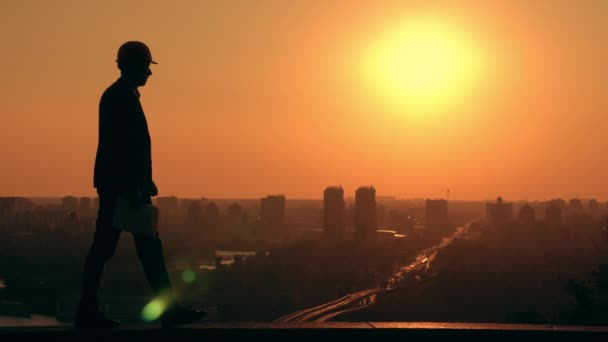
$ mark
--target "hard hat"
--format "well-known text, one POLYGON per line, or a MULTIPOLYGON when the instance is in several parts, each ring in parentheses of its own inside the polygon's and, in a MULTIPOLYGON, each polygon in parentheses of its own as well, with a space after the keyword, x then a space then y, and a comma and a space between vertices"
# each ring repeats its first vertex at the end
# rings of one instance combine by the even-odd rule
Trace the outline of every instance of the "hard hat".
POLYGON ((149 63, 153 64, 157 64, 157 62, 153 61, 150 50, 147 45, 142 42, 136 41, 128 41, 120 46, 117 56, 117 62, 120 64, 138 64, 140 63, 145 64, 149 63))

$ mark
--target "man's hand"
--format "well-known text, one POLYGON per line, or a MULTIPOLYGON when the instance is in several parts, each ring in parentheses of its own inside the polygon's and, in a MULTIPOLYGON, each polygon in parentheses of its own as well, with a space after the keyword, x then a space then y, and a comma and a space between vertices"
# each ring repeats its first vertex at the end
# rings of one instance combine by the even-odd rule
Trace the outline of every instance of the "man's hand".
POLYGON ((149 195, 152 196, 157 196, 158 194, 158 190, 156 184, 152 181, 150 186, 149 195))

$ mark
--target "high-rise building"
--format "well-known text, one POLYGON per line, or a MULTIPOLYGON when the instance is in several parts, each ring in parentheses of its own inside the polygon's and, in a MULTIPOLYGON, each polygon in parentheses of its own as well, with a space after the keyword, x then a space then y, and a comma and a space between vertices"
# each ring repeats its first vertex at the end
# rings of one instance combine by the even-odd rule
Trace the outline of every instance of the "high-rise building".
POLYGON ((570 216, 576 216, 581 215, 585 212, 583 207, 582 202, 580 199, 574 198, 576 199, 570 199, 567 208, 567 215, 570 216))
POLYGON ((241 220, 245 214, 245 210, 244 210, 243 206, 235 202, 228 206, 227 211, 227 217, 231 220, 241 220))
POLYGON ((323 215, 323 227, 326 238, 332 240, 339 239, 342 235, 344 231, 344 213, 345 209, 344 192, 343 188, 341 187, 329 187, 324 190, 323 215))
POLYGON ((546 220, 549 226, 558 226, 562 224, 562 213, 563 203, 556 200, 551 200, 545 210, 545 214, 546 220))
POLYGON ((519 212, 518 216, 518 220, 521 224, 528 225, 529 225, 535 222, 535 213, 534 208, 533 208, 527 203, 523 206, 522 206, 519 212))
POLYGON ((259 230, 256 234, 259 238, 273 240, 282 240, 287 236, 287 232, 285 230, 285 195, 271 195, 261 199, 261 204, 259 220, 259 230))
POLYGON ((360 187, 356 190, 355 197, 354 219, 355 231, 355 238, 359 241, 368 241, 374 239, 377 227, 377 215, 376 192, 375 187, 372 186, 368 187, 360 187))
POLYGON ((426 199, 425 204, 425 212, 426 228, 432 231, 435 230, 440 230, 446 227, 449 221, 448 216, 448 204, 447 200, 443 199, 438 199, 434 200, 430 199, 426 199))
POLYGON ((496 203, 487 203, 486 208, 486 218, 491 224, 496 225, 503 225, 514 219, 513 218, 513 207, 512 203, 504 203, 502 197, 498 197, 496 203))

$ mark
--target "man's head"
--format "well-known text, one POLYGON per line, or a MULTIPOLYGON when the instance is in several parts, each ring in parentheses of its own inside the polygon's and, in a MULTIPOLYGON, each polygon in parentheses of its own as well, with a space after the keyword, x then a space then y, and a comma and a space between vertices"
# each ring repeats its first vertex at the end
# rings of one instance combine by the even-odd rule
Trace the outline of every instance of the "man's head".
POLYGON ((117 61, 118 67, 121 71, 122 75, 127 78, 138 86, 142 86, 145 85, 148 78, 152 73, 150 69, 150 64, 158 64, 152 60, 151 54, 149 48, 144 43, 137 41, 130 41, 121 45, 118 51, 117 61))

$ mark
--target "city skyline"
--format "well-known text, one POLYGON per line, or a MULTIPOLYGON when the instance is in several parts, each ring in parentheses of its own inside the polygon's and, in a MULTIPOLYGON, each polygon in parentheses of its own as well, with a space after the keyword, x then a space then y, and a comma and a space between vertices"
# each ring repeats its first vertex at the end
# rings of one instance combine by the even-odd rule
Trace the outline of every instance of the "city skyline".
MULTIPOLYGON (((541 198, 509 198, 497 193, 495 196, 486 198, 455 198, 451 196, 448 202, 493 202, 499 197, 505 198, 510 202, 549 202, 553 200, 562 199, 568 200, 573 199, 584 201, 589 201, 594 200, 600 202, 608 202, 608 196, 604 198, 600 197, 586 197, 576 196, 572 197, 560 196, 541 198)), ((203 199, 212 201, 215 200, 225 201, 236 200, 248 200, 246 201, 258 200, 272 194, 266 193, 258 197, 212 197, 203 195, 191 197, 184 197, 173 194, 161 194, 152 200, 159 198, 168 198, 175 197, 181 200, 196 200, 203 199)), ((426 200, 446 200, 446 196, 410 197, 400 197, 384 193, 380 193, 375 197, 380 201, 390 200, 405 201, 419 201, 423 202, 426 200)), ((98 197, 94 195, 85 195, 63 194, 58 196, 28 196, 22 195, 0 196, 0 198, 15 197, 24 198, 34 200, 60 200, 65 197, 88 198, 92 199, 98 197)), ((291 197, 283 192, 278 194, 285 196, 285 201, 323 201, 323 191, 319 197, 291 197)), ((347 202, 355 202, 355 188, 351 193, 344 191, 344 200, 347 202)))

